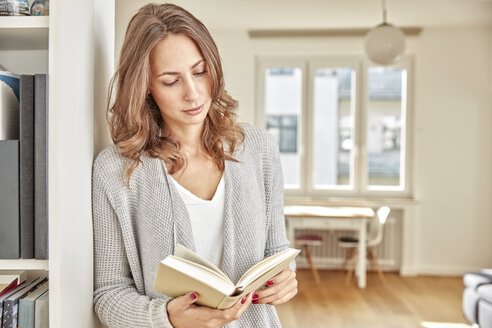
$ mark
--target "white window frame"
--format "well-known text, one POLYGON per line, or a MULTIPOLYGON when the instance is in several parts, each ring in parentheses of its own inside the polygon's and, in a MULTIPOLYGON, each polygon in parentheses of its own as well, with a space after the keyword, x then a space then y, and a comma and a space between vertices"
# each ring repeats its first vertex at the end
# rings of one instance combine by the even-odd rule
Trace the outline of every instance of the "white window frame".
POLYGON ((360 197, 374 198, 378 197, 399 198, 411 198, 413 189, 413 158, 412 154, 413 126, 413 86, 414 80, 413 63, 414 59, 412 55, 406 55, 394 66, 406 69, 407 74, 406 85, 406 93, 402 93, 402 117, 405 121, 401 135, 401 150, 405 155, 405 160, 400 163, 400 178, 403 182, 403 187, 386 186, 382 187, 368 187, 366 135, 368 98, 368 68, 374 66, 379 66, 368 61, 363 55, 324 55, 308 56, 262 55, 256 57, 256 101, 255 122, 257 126, 266 127, 265 102, 265 71, 270 68, 300 68, 302 72, 302 108, 298 125, 299 176, 300 180, 298 189, 285 188, 285 196, 292 197, 360 197), (354 69, 356 73, 351 109, 354 114, 353 135, 354 144, 351 158, 353 171, 351 177, 353 184, 353 189, 341 186, 331 189, 315 189, 312 181, 313 155, 313 143, 311 130, 314 110, 314 90, 313 85, 315 69, 329 67, 349 67, 354 69))

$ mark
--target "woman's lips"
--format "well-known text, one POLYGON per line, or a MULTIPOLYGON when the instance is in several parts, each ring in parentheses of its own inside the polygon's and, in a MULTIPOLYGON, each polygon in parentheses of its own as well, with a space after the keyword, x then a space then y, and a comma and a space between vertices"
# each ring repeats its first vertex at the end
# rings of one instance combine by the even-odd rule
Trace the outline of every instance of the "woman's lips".
POLYGON ((200 114, 202 112, 204 105, 202 104, 203 105, 187 110, 182 111, 189 115, 193 115, 192 116, 200 114))

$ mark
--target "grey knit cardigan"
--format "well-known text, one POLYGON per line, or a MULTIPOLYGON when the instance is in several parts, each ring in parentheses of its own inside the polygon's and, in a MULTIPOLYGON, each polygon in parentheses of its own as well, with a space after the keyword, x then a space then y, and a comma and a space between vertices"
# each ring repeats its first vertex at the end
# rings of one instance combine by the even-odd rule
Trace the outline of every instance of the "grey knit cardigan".
MULTIPOLYGON (((123 176, 125 158, 117 153, 115 146, 109 146, 98 155, 93 165, 92 194, 94 240, 94 309, 101 321, 109 327, 172 327, 168 319, 166 306, 170 298, 152 290, 159 262, 174 251, 177 242, 195 251, 191 224, 186 208, 168 173, 161 160, 145 156, 141 158, 142 162, 132 174, 129 189, 124 185, 123 176)), ((235 282, 251 266, 266 257, 287 248, 289 243, 286 237, 283 210, 283 183, 277 142, 262 129, 249 126, 242 126, 245 133, 245 143, 232 155, 238 162, 226 161, 224 171, 226 187, 225 209, 224 248, 222 270, 235 282)), ((239 319, 227 324, 227 328, 281 327, 277 314, 273 306, 252 304, 239 319)))

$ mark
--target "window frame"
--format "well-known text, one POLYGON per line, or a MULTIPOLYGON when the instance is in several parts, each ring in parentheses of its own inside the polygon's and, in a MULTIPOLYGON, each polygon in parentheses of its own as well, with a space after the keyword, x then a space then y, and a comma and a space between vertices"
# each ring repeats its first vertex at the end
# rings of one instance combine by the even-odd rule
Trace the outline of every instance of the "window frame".
POLYGON ((289 197, 359 197, 374 198, 378 197, 399 198, 411 198, 413 194, 413 172, 415 168, 412 149, 413 145, 413 103, 414 95, 413 86, 414 80, 413 55, 406 55, 396 64, 392 66, 406 69, 406 92, 402 93, 401 101, 402 105, 402 118, 406 123, 402 125, 401 142, 401 149, 405 157, 400 163, 400 178, 404 185, 403 188, 390 186, 374 187, 368 186, 367 155, 367 113, 369 98, 368 91, 368 72, 370 67, 381 66, 371 62, 362 55, 294 55, 290 56, 269 54, 256 56, 255 61, 256 73, 255 122, 257 126, 266 127, 265 100, 265 71, 270 68, 300 68, 302 72, 301 111, 298 122, 299 180, 299 189, 285 188, 285 195, 289 197), (314 81, 316 68, 339 68, 347 67, 355 69, 355 77, 351 111, 353 115, 353 148, 351 156, 351 166, 353 170, 351 180, 353 188, 349 189, 342 186, 331 189, 315 189, 312 176, 313 166, 313 155, 314 151, 312 130, 314 111, 314 81))

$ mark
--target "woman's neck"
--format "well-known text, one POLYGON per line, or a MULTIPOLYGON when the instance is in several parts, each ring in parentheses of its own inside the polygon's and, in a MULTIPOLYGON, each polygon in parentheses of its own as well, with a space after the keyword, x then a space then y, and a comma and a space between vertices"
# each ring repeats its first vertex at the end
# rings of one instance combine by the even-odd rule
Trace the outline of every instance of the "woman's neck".
POLYGON ((203 128, 203 125, 188 125, 190 126, 178 127, 174 127, 170 128, 171 132, 171 137, 179 142, 180 146, 180 151, 184 153, 188 157, 193 157, 198 155, 203 154, 204 149, 203 148, 201 137, 203 128))

